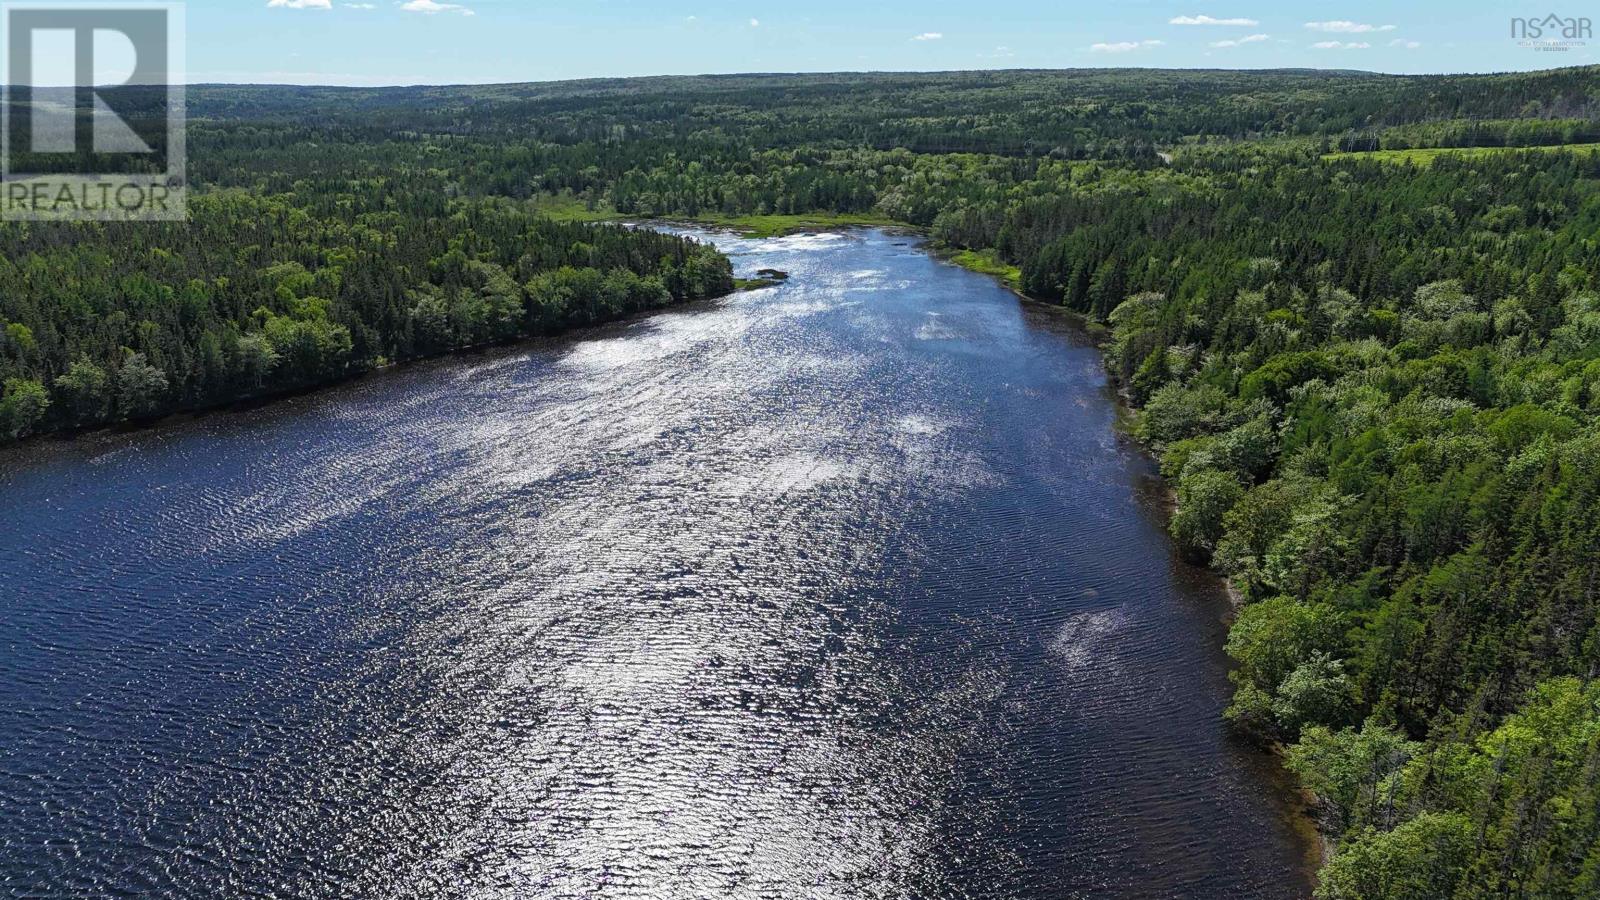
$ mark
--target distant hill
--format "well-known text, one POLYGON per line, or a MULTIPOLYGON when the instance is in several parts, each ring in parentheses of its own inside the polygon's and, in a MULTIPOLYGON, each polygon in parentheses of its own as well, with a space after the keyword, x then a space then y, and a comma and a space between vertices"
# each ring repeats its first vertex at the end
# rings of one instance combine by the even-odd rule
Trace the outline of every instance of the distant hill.
POLYGON ((608 79, 482 86, 369 88, 201 85, 189 90, 190 114, 201 119, 303 120, 311 108, 320 121, 370 129, 508 135, 561 142, 629 138, 744 140, 767 147, 825 144, 922 151, 1082 157, 1107 144, 1167 144, 1193 136, 1336 135, 1350 131, 1467 118, 1508 119, 1600 119, 1600 68, 1589 66, 1530 73, 1457 76, 1409 76, 1299 69, 1249 71, 1211 70, 1087 69, 896 73, 765 74, 608 79))

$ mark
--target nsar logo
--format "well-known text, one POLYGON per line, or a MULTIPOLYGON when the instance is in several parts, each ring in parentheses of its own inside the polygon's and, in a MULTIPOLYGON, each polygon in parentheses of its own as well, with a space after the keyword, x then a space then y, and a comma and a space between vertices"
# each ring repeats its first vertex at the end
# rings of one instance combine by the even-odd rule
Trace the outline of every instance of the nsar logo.
POLYGON ((1510 20, 1511 37, 1524 47, 1542 51, 1567 51, 1577 47, 1586 46, 1587 39, 1592 38, 1592 20, 1586 17, 1566 17, 1552 13, 1541 18, 1533 17, 1527 18, 1515 17, 1510 20))

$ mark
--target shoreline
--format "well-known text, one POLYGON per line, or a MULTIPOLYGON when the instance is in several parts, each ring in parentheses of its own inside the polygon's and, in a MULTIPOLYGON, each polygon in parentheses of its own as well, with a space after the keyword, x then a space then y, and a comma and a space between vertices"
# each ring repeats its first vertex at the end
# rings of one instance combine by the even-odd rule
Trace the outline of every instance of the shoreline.
POLYGON ((527 334, 506 340, 486 342, 447 349, 439 352, 373 365, 336 379, 274 391, 243 396, 204 405, 176 409, 158 416, 31 433, 23 438, 0 442, 0 454, 47 443, 72 441, 100 435, 129 434, 160 429, 168 425, 194 421, 213 414, 248 411, 359 383, 368 379, 426 364, 579 335, 595 329, 609 327, 696 304, 723 300, 753 288, 737 284, 724 294, 672 302, 660 307, 632 311, 622 316, 546 333, 527 334))
POLYGON ((639 227, 678 227, 730 233, 749 238, 773 238, 813 232, 834 231, 857 228, 877 228, 902 230, 927 235, 927 230, 910 223, 874 213, 831 213, 726 215, 722 214, 691 215, 663 215, 659 216, 580 208, 575 204, 535 207, 536 212, 558 220, 617 224, 639 227))
MULTIPOLYGON (((323 382, 236 397, 202 405, 175 409, 158 416, 34 432, 18 439, 0 440, 0 453, 56 441, 69 441, 90 436, 132 433, 155 429, 170 423, 191 421, 213 413, 250 410, 354 383, 385 372, 400 370, 418 364, 570 335, 699 302, 716 301, 767 285, 742 284, 737 281, 732 289, 720 295, 673 302, 655 309, 641 310, 616 318, 547 333, 522 335, 515 338, 446 349, 439 352, 369 366, 323 382)), ((856 228, 892 228, 925 233, 911 225, 879 216, 843 214, 689 218, 685 217, 657 218, 629 216, 603 211, 586 212, 583 216, 567 215, 559 208, 545 213, 558 220, 579 219, 596 223, 644 227, 669 226, 721 231, 748 237, 777 237, 816 231, 856 228)))
MULTIPOLYGON (((1278 742, 1267 744, 1251 741, 1276 762, 1276 779, 1282 779, 1277 786, 1285 791, 1285 810, 1291 830, 1299 836, 1304 845, 1304 857, 1310 882, 1315 886, 1318 872, 1332 856, 1334 845, 1316 813, 1321 799, 1304 787, 1283 764, 1286 748, 1278 742)), ((993 258, 993 251, 957 251, 930 247, 930 255, 945 262, 991 278, 1023 302, 1034 307, 1046 309, 1069 320, 1101 349, 1110 335, 1110 330, 1081 313, 1052 302, 1030 296, 1017 284, 993 270, 1004 265, 993 258)), ((1108 385, 1118 414, 1116 430, 1148 458, 1158 462, 1155 451, 1127 429, 1138 415, 1126 391, 1107 370, 1108 385)), ((1223 616, 1223 623, 1229 626, 1246 603, 1233 581, 1209 565, 1201 567, 1219 582, 1228 600, 1228 607, 1223 616)), ((1163 514, 1168 521, 1176 508, 1177 496, 1173 483, 1157 470, 1156 475, 1161 485, 1163 514)))

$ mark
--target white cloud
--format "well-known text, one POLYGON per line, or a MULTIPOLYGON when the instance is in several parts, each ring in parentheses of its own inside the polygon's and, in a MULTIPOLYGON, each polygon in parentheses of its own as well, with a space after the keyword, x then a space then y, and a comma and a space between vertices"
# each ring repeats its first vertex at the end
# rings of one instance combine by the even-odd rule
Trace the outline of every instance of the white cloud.
POLYGON ((1097 43, 1090 46, 1089 51, 1099 53, 1123 53, 1143 49, 1152 48, 1161 45, 1165 42, 1158 40, 1144 40, 1142 41, 1134 41, 1103 43, 1097 43))
POLYGON ((403 11, 420 13, 432 15, 444 12, 456 13, 465 16, 472 16, 476 14, 470 9, 461 5, 452 3, 441 3, 434 0, 409 0, 399 6, 403 11))
POLYGON ((1354 42, 1325 41, 1312 44, 1313 48, 1321 49, 1346 49, 1350 50, 1359 49, 1369 49, 1372 44, 1365 42, 1354 42))
POLYGON ((914 36, 911 40, 918 41, 935 41, 943 38, 943 34, 938 32, 927 32, 914 36))
POLYGON ((1266 34, 1253 34, 1240 38, 1213 42, 1209 45, 1214 48, 1230 48, 1252 43, 1262 42, 1270 39, 1270 36, 1266 34))
POLYGON ((1419 41, 1397 38, 1389 42, 1389 46, 1394 47, 1398 47, 1408 49, 1418 49, 1423 45, 1419 41))
POLYGON ((1168 24, 1188 26, 1254 26, 1260 24, 1257 20, 1243 17, 1217 18, 1206 15, 1196 16, 1178 16, 1170 19, 1168 24))
POLYGON ((326 10, 332 8, 331 0, 270 0, 266 5, 270 8, 311 9, 319 9, 326 10))
POLYGON ((1333 20, 1320 22, 1306 22, 1304 27, 1311 30, 1335 33, 1359 33, 1382 32, 1395 30, 1396 26, 1391 24, 1381 25, 1364 24, 1346 20, 1333 20))
POLYGON ((343 5, 348 9, 367 10, 371 10, 376 9, 376 5, 371 3, 347 3, 343 5))
POLYGON ((753 28, 760 27, 760 20, 752 17, 749 21, 749 26, 753 28))

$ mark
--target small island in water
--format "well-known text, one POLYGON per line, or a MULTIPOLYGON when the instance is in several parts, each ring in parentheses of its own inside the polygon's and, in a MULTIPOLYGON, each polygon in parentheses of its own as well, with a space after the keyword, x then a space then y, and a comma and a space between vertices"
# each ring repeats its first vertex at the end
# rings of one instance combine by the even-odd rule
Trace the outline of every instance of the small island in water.
POLYGON ((747 278, 735 278, 735 285, 738 290, 748 291, 777 286, 787 281, 790 276, 786 271, 768 268, 764 268, 756 271, 753 277, 747 278))

